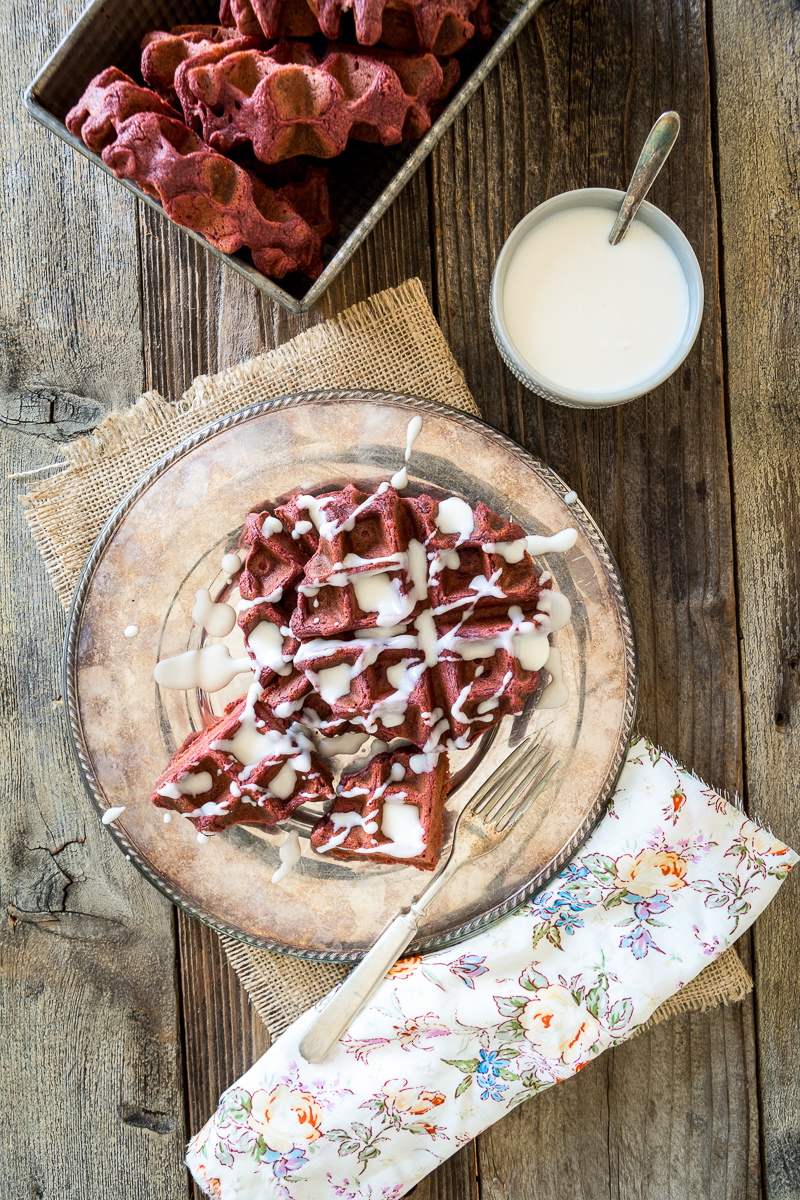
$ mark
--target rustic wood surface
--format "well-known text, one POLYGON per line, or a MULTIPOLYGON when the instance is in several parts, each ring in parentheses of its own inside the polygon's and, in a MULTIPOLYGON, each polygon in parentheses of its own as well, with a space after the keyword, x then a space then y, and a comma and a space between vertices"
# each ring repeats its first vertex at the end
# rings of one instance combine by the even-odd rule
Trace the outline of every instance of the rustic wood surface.
MULTIPOLYGON (((717 786, 739 790, 780 836, 796 841, 800 747, 798 313, 798 6, 791 0, 651 0, 552 0, 514 47, 313 314, 290 316, 26 118, 21 89, 80 11, 80 0, 59 0, 46 11, 3 0, 0 29, 14 52, 0 66, 15 118, 0 128, 5 186, 0 264, 0 407, 3 477, 53 462, 60 442, 86 430, 148 386, 177 397, 195 375, 230 365, 409 275, 419 275, 484 414, 561 472, 593 512, 618 558, 629 589, 642 655, 639 725, 717 786), (621 409, 586 414, 537 401, 504 370, 491 340, 486 301, 493 260, 515 221, 546 195, 584 185, 622 186, 654 116, 672 106, 682 113, 685 131, 652 195, 684 228, 700 259, 707 288, 702 337, 679 373, 658 391, 621 409)), ((266 1048, 267 1038, 211 931, 172 909, 126 862, 92 816, 68 752, 58 662, 65 619, 32 546, 9 480, 2 520, 4 794, 0 1020, 0 1193, 4 1200, 185 1200, 194 1193, 181 1166, 182 1142, 211 1114, 218 1095, 266 1048)), ((517 1110, 416 1188, 417 1200, 737 1200, 800 1198, 800 1021, 795 982, 800 945, 800 893, 792 880, 754 930, 755 1002, 668 1021, 517 1110)))

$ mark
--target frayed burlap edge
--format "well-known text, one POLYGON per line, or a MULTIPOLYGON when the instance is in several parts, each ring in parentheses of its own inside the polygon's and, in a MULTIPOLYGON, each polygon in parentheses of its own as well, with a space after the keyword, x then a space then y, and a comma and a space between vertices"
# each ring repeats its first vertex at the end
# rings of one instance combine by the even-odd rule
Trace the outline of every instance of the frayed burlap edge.
MULTIPOLYGON (((259 401, 322 388, 359 387, 400 392, 435 400, 479 416, 478 409, 427 302, 421 281, 413 279, 361 302, 273 350, 212 376, 199 376, 177 402, 170 402, 154 391, 144 393, 130 409, 109 414, 92 434, 63 447, 61 461, 52 464, 55 472, 22 497, 31 529, 61 602, 68 608, 88 553, 112 511, 142 476, 176 445, 207 424, 259 401)), ((273 1037, 345 977, 348 968, 281 956, 222 936, 224 951, 273 1037)), ((642 1028, 683 1012, 741 999, 753 986, 734 951, 729 950, 659 1009, 642 1028)))
MULTIPOLYGON (((346 965, 315 962, 291 958, 243 943, 222 934, 221 940, 227 957, 268 1030, 271 1038, 275 1038, 306 1010, 322 998, 349 973, 346 965)), ((740 1001, 753 990, 753 982, 733 947, 725 951, 679 991, 665 1001, 631 1036, 636 1036, 679 1013, 704 1012, 719 1005, 740 1001)))
POLYGON ((701 971, 699 975, 659 1006, 649 1019, 634 1031, 634 1037, 675 1015, 694 1011, 705 1012, 721 1003, 725 1005, 743 1000, 753 989, 753 981, 740 959, 734 947, 730 947, 701 971))

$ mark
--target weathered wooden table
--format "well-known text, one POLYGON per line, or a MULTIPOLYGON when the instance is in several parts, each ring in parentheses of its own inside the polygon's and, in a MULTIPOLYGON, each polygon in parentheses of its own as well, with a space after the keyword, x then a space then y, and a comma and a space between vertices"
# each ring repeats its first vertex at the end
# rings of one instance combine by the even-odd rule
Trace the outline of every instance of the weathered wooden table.
MULTIPOLYGON (((486 417, 540 455, 577 490, 607 535, 628 585, 642 654, 639 726, 717 786, 740 790, 780 837, 799 843, 800 715, 798 313, 798 4, 792 0, 556 0, 545 7, 394 207, 316 313, 292 318, 24 116, 22 88, 80 10, 80 0, 36 6, 5 0, 1 6, 3 94, 14 117, 2 125, 4 200, 1 271, 3 476, 53 461, 60 445, 151 386, 174 398, 196 376, 241 360, 385 286, 418 274, 486 417), (501 242, 522 214, 550 193, 587 185, 623 186, 651 122, 666 107, 681 112, 684 132, 651 198, 681 224, 700 257, 708 296, 700 341, 678 374, 654 394, 620 409, 588 413, 554 407, 521 390, 501 364, 488 329, 488 280, 501 242)), ((64 618, 14 499, 22 485, 8 483, 3 520, 3 880, 0 1194, 4 1200, 177 1200, 192 1193, 181 1163, 183 1141, 210 1115, 219 1093, 266 1048, 267 1038, 210 930, 178 913, 127 864, 90 809, 68 749, 58 670, 64 618)), ((800 889, 792 880, 740 948, 755 972, 755 1001, 666 1023, 517 1110, 418 1187, 417 1198, 707 1200, 800 1197, 800 1024, 796 980, 800 944, 800 889)))

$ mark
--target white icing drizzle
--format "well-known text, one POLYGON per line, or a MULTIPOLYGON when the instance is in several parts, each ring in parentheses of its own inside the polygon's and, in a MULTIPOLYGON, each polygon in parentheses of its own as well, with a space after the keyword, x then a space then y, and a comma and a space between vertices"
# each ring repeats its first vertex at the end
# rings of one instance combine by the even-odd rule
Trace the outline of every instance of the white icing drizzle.
POLYGON ((224 555, 221 561, 221 570, 228 576, 233 576, 241 570, 243 563, 241 555, 236 552, 231 552, 224 555))
MULTIPOLYGON (((432 582, 438 574, 445 568, 457 571, 460 567, 460 557, 457 550, 453 549, 448 549, 439 551, 432 556, 429 569, 429 578, 432 582)), ((488 548, 482 547, 485 551, 488 548)))
POLYGON ((358 827, 362 827, 366 833, 371 835, 378 831, 378 823, 374 819, 376 815, 375 809, 363 814, 357 811, 347 812, 331 812, 329 816, 334 828, 334 835, 323 845, 316 847, 317 853, 324 853, 340 845, 346 838, 351 829, 358 827))
POLYGON ((412 772, 417 775, 428 773, 435 770, 438 758, 437 753, 418 753, 409 757, 409 767, 412 772))
POLYGON ((278 799, 285 800, 291 796, 297 784, 297 773, 291 763, 287 761, 269 782, 268 787, 269 792, 278 799))
POLYGON ((213 782, 211 774, 205 770, 201 772, 187 772, 176 781, 165 784, 158 791, 159 795, 176 800, 186 795, 196 796, 204 794, 211 789, 213 782))
POLYGON ((531 535, 526 538, 528 553, 533 556, 544 555, 550 553, 564 553, 576 544, 579 532, 573 528, 566 528, 551 536, 543 536, 531 535))
POLYGON ((537 604, 537 610, 549 616, 549 630, 553 633, 566 626, 571 616, 571 604, 567 597, 551 588, 541 590, 537 604))
POLYGON ((195 603, 192 609, 192 619, 212 636, 222 638, 231 632, 236 623, 236 612, 230 605, 223 603, 216 603, 212 601, 208 589, 198 589, 195 593, 195 603))
POLYGON ((564 502, 569 505, 575 503, 578 498, 576 490, 569 490, 564 496, 564 502))
POLYGON ((294 784, 287 790, 290 779, 289 771, 285 771, 285 767, 289 767, 292 774, 309 772, 311 765, 310 753, 313 749, 313 744, 305 731, 297 724, 293 725, 285 732, 267 729, 262 732, 256 721, 254 706, 261 693, 260 685, 256 682, 249 688, 245 706, 240 717, 239 727, 231 739, 221 739, 211 742, 210 748, 232 754, 244 765, 238 779, 246 782, 255 766, 265 759, 272 760, 286 758, 290 760, 268 785, 267 790, 281 800, 291 794, 294 784))
POLYGON ((408 618, 415 605, 416 597, 413 591, 404 595, 401 590, 399 580, 383 572, 360 572, 350 577, 358 606, 364 612, 377 612, 376 624, 379 628, 395 625, 408 618))
POLYGON ((554 709, 562 707, 569 698, 569 691, 563 679, 561 654, 557 648, 551 647, 545 667, 552 676, 551 682, 545 687, 537 706, 540 709, 554 709))
POLYGON ((406 438, 406 446, 404 454, 405 461, 409 462, 414 444, 422 430, 423 422, 421 415, 415 415, 408 423, 406 438))
POLYGON ((136 636, 139 632, 139 628, 136 624, 131 624, 126 627, 123 632, 126 638, 132 638, 136 636))
POLYGON ((215 692, 225 687, 240 673, 251 672, 252 664, 249 658, 232 659, 227 646, 220 642, 162 660, 155 666, 154 679, 159 685, 168 689, 181 690, 199 688, 207 692, 215 692))
POLYGON ((311 672, 307 673, 312 677, 316 689, 323 700, 328 704, 332 704, 350 692, 353 678, 352 673, 353 669, 347 662, 338 665, 320 670, 313 677, 311 672))
POLYGON ((442 534, 458 534, 456 546, 462 544, 474 531, 474 513, 468 504, 463 500, 452 495, 439 503, 435 519, 436 526, 442 534))
MULTIPOLYGON (((414 803, 404 803, 404 794, 399 793, 386 799, 381 815, 381 833, 390 840, 387 844, 377 845, 375 852, 390 854, 397 858, 414 858, 424 853, 426 846, 419 808, 414 803)), ((358 848, 359 853, 368 853, 368 848, 358 848)))
POLYGON ((324 497, 320 499, 306 495, 296 497, 296 504, 298 509, 302 511, 307 511, 310 519, 317 531, 321 532, 325 519, 322 511, 326 504, 330 502, 331 497, 324 497))
POLYGON ((335 737, 319 738, 317 745, 319 753, 325 757, 330 757, 341 754, 347 755, 355 754, 368 739, 369 735, 365 733, 346 733, 335 737))
POLYGON ((225 800, 219 802, 209 801, 193 811, 181 814, 190 819, 195 819, 202 816, 211 816, 224 815, 231 809, 232 801, 229 797, 225 800))
POLYGON ((498 555, 504 559, 507 564, 515 564, 521 561, 527 550, 527 538, 523 537, 512 542, 500 542, 484 544, 482 548, 485 553, 498 555))
POLYGON ((284 637, 281 628, 269 621, 262 621, 252 629, 245 639, 246 644, 253 654, 259 667, 271 669, 279 676, 288 676, 292 670, 292 662, 291 655, 284 655, 283 651, 284 643, 284 637))
POLYGON ((171 823, 173 816, 171 812, 164 812, 163 817, 163 823, 171 823))
POLYGON ((300 860, 301 856, 301 848, 298 834, 296 830, 291 830, 278 850, 281 866, 272 874, 271 883, 276 884, 282 881, 293 869, 300 860))
POLYGON ((271 593, 265 596, 252 599, 240 598, 236 605, 236 609, 237 613, 242 613, 261 603, 279 603, 282 598, 283 592, 282 588, 278 587, 271 593))
POLYGON ((200 845, 206 845, 210 840, 210 835, 205 834, 202 832, 198 832, 196 836, 197 843, 200 845))
POLYGON ((313 527, 312 521, 298 521, 295 525, 291 535, 294 540, 299 540, 300 537, 309 532, 313 527))
POLYGON ((268 539, 274 534, 283 532, 283 525, 279 519, 267 513, 264 518, 261 531, 264 538, 268 539))
MULTIPOLYGON (((416 414, 408 423, 406 435, 406 445, 404 453, 405 464, 409 462, 413 446, 422 429, 422 417, 416 414)), ((399 491, 407 487, 408 483, 408 472, 405 465, 391 477, 391 486, 399 491)))
POLYGON ((116 821, 126 810, 126 806, 115 806, 107 809, 102 815, 101 820, 104 825, 108 825, 116 821))

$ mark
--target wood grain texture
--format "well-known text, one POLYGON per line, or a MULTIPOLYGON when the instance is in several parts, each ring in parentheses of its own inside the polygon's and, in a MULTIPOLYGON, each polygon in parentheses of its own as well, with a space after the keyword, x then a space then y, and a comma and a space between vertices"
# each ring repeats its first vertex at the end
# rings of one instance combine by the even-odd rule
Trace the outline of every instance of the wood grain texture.
MULTIPOLYGON (((435 299, 442 326, 486 416, 554 467, 581 496, 607 536, 626 579, 639 640, 641 676, 639 726, 717 786, 735 789, 741 782, 741 738, 732 531, 718 280, 716 207, 711 148, 712 117, 705 12, 695 3, 574 2, 548 5, 493 74, 431 158, 435 299), (675 107, 683 117, 683 134, 651 196, 682 226, 698 255, 707 287, 702 335, 680 372, 655 392, 622 408, 591 412, 556 407, 524 391, 502 364, 492 342, 488 312, 488 281, 501 244, 524 213, 551 194, 581 186, 624 186, 648 130, 658 113, 675 107)), ((757 1197, 760 1188, 751 1006, 676 1020, 595 1063, 568 1085, 543 1094, 478 1140, 483 1200, 530 1196, 709 1197, 757 1197)))
MULTIPOLYGON (((114 1185, 121 1200, 188 1194, 180 1154, 185 1135, 171 907, 129 867, 92 810, 72 761, 60 692, 64 617, 15 499, 21 484, 6 482, 0 532, 2 551, 0 661, 3 820, 0 829, 3 921, 0 942, 2 1052, 0 1056, 0 1193, 11 1200, 68 1197, 72 1200, 98 1200, 114 1185)), ((138 392, 142 379, 137 231, 133 212, 116 187, 32 123, 22 109, 23 86, 81 10, 80 2, 59 3, 37 11, 14 4, 0 8, 2 44, 16 48, 0 65, 3 94, 15 112, 0 128, 4 190, 0 273, 0 418, 5 426, 0 451, 2 478, 52 462, 60 441, 92 427, 109 408, 124 405, 138 392)))
MULTIPOLYGON (((755 7, 735 0, 713 4, 713 19, 731 429, 749 804, 779 836, 796 840, 800 807, 800 524, 800 364, 797 265, 800 258, 800 180, 797 99, 800 88, 800 11, 796 4, 769 2, 755 7)), ((761 1070, 766 1194, 772 1200, 800 1197, 800 1021, 793 966, 800 954, 799 881, 792 878, 754 929, 758 1043, 761 1070)))

